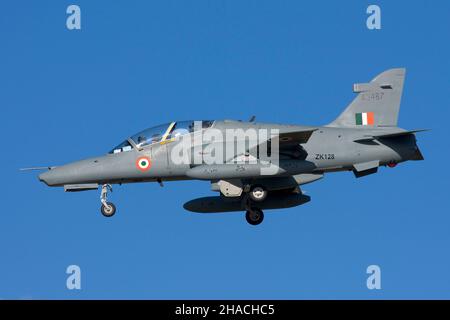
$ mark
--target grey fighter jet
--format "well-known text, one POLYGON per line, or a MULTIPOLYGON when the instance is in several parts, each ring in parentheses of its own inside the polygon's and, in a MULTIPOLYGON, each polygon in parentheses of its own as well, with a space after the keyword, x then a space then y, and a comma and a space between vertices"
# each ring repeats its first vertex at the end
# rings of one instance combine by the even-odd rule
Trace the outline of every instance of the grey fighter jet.
POLYGON ((398 68, 385 71, 369 82, 354 84, 353 90, 358 95, 335 120, 325 126, 308 126, 262 123, 255 122, 253 117, 249 122, 228 120, 218 121, 175 121, 147 129, 130 137, 111 150, 108 154, 59 166, 51 167, 39 175, 39 180, 50 186, 61 186, 68 192, 101 189, 101 213, 108 218, 116 213, 116 206, 106 199, 113 184, 144 182, 157 182, 162 186, 163 182, 192 179, 210 181, 212 191, 220 192, 218 196, 198 198, 183 204, 186 210, 203 213, 245 211, 247 222, 255 226, 264 220, 263 210, 295 207, 310 201, 310 197, 302 193, 300 186, 320 179, 328 172, 352 171, 357 178, 376 173, 380 166, 394 167, 399 163, 411 160, 424 160, 416 142, 415 133, 424 130, 407 130, 397 127, 398 116, 406 69, 398 68))

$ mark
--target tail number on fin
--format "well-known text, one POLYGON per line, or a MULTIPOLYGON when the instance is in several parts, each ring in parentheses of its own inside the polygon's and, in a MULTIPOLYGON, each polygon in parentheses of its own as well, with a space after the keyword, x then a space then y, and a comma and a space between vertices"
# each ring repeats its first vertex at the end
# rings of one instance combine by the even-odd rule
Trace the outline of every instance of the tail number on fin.
POLYGON ((361 100, 366 101, 379 101, 383 99, 384 93, 382 92, 376 92, 374 93, 362 93, 361 96, 361 100))

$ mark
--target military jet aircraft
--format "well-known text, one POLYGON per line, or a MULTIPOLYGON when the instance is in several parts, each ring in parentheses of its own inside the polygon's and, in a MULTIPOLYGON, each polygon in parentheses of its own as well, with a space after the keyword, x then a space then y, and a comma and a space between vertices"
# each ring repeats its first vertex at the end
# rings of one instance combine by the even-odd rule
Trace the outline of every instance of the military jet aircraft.
POLYGON ((246 221, 252 225, 259 225, 264 219, 263 210, 294 207, 310 201, 310 197, 301 192, 300 186, 321 179, 325 173, 345 171, 352 171, 357 178, 376 173, 380 166, 394 167, 399 163, 411 160, 424 160, 416 142, 415 133, 424 130, 407 130, 397 127, 397 122, 406 69, 399 68, 388 70, 378 75, 371 82, 354 84, 353 88, 357 96, 335 120, 325 126, 308 126, 262 123, 255 122, 253 117, 250 121, 217 120, 213 121, 176 121, 150 128, 133 135, 104 155, 59 166, 51 167, 39 175, 39 180, 50 186, 61 186, 68 192, 101 189, 101 213, 107 217, 114 216, 117 207, 106 199, 113 184, 145 182, 157 182, 162 186, 163 182, 192 179, 210 181, 212 191, 220 192, 219 196, 194 199, 184 204, 184 208, 190 211, 202 213, 245 211, 246 221), (229 131, 239 133, 234 135, 227 135, 229 131))

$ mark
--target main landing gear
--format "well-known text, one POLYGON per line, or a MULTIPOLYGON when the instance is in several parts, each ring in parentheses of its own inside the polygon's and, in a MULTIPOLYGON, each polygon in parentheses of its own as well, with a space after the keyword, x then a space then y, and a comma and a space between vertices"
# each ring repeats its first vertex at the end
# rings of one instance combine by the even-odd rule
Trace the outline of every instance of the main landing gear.
POLYGON ((264 218, 264 214, 262 210, 258 208, 254 207, 249 209, 246 212, 246 218, 247 222, 251 225, 258 225, 262 222, 264 218))
POLYGON ((267 192, 264 188, 256 189, 261 187, 259 187, 254 187, 249 193, 245 195, 243 200, 245 204, 246 212, 245 216, 248 223, 255 226, 261 224, 264 219, 264 214, 262 210, 256 206, 256 203, 264 200, 267 196, 267 192), (251 194, 258 193, 257 202, 251 194), (261 196, 260 192, 265 193, 261 196), (263 200, 258 200, 261 199, 263 200))
POLYGON ((101 212, 103 216, 107 217, 111 217, 116 213, 116 209, 115 205, 111 202, 107 202, 107 195, 108 191, 112 191, 112 186, 108 184, 104 184, 102 187, 100 199, 102 204, 101 208, 101 212))
POLYGON ((255 202, 261 202, 265 200, 267 196, 268 192, 264 187, 256 185, 251 188, 249 193, 248 194, 251 200, 255 202))

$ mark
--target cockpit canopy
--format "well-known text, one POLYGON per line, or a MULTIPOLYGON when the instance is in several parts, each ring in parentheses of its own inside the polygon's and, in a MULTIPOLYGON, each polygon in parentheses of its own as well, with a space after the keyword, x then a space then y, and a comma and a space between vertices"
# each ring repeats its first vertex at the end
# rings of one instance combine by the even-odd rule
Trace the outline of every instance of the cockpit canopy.
POLYGON ((132 136, 111 150, 109 153, 118 153, 132 150, 133 146, 130 141, 138 148, 176 138, 183 135, 199 130, 208 128, 212 126, 213 122, 209 120, 197 121, 190 120, 186 121, 178 121, 164 124, 146 129, 132 136))

